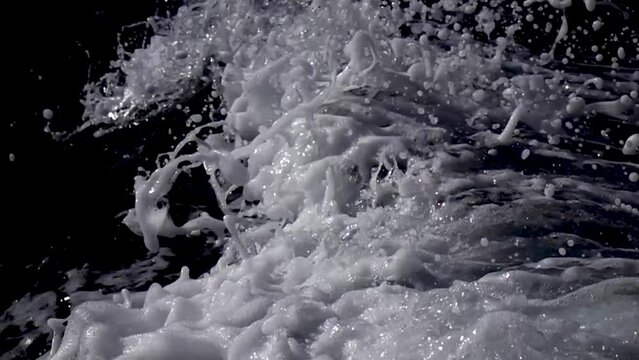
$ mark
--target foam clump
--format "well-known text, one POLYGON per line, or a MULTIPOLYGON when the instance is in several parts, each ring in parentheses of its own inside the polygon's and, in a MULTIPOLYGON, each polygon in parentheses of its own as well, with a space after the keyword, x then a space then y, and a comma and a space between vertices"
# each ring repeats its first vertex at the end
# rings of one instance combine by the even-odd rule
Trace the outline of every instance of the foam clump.
MULTIPOLYGON (((205 1, 183 7, 145 49, 140 49, 121 65, 126 81, 113 82, 108 93, 89 91, 85 128, 128 125, 154 105, 181 101, 189 89, 211 86, 227 104, 224 119, 207 125, 190 118, 198 126, 178 144, 165 163, 149 175, 135 179, 136 203, 124 222, 155 252, 164 238, 204 232, 224 244, 224 255, 210 272, 194 280, 184 268, 176 282, 137 293, 125 291, 108 300, 87 301, 75 306, 65 328, 54 321, 54 342, 49 359, 135 359, 343 359, 630 358, 639 352, 634 324, 639 323, 639 261, 623 258, 636 256, 630 234, 614 260, 600 257, 610 249, 578 231, 595 220, 620 215, 610 204, 615 199, 636 208, 639 203, 631 189, 618 184, 612 187, 549 168, 556 163, 571 169, 594 163, 617 170, 622 165, 567 151, 561 144, 572 140, 563 124, 578 118, 603 113, 626 125, 636 104, 632 98, 600 92, 604 80, 587 83, 593 76, 567 75, 544 66, 552 61, 555 47, 569 31, 565 15, 551 51, 533 60, 514 43, 523 8, 507 10, 452 1, 435 2, 429 6, 412 0, 404 10, 396 3, 315 0, 303 2, 205 1), (167 197, 179 173, 202 166, 224 217, 218 219, 198 211, 180 226, 173 221, 167 197), (473 31, 452 23, 470 16, 491 42, 478 42, 473 31), (543 164, 534 175, 515 169, 534 160, 543 164), (498 169, 490 158, 512 156, 513 163, 498 169), (580 212, 576 199, 595 205, 580 212), (202 129, 217 128, 219 133, 201 135, 202 129), (510 23, 498 30, 497 18, 510 23), (401 36, 407 26, 412 34, 401 36)), ((563 14, 572 1, 546 1, 563 14)), ((622 150, 629 155, 635 142, 631 136, 622 150)), ((618 84, 634 87, 621 72, 618 84)), ((587 10, 594 11, 594 2, 584 1, 587 10)), ((601 142, 586 137, 587 146, 601 142)), ((542 1, 524 1, 526 7, 542 1)))
MULTIPOLYGON (((201 279, 191 280, 183 278, 164 288, 151 288, 143 303, 134 309, 103 302, 88 302, 77 307, 69 319, 64 340, 52 359, 63 359, 72 357, 133 359, 140 358, 171 359, 179 356, 208 359, 279 358, 347 358, 351 359, 380 358, 463 358, 478 359, 519 356, 543 359, 550 355, 561 358, 579 358, 585 356, 617 356, 630 359, 639 349, 635 343, 639 282, 635 276, 639 268, 637 261, 615 262, 568 259, 552 267, 553 271, 564 270, 553 275, 513 271, 490 275, 473 282, 456 281, 449 287, 425 291, 382 282, 375 286, 375 277, 398 276, 393 282, 409 281, 411 275, 423 279, 424 266, 409 265, 414 261, 400 254, 403 270, 387 272, 383 259, 361 258, 355 263, 347 264, 344 257, 313 263, 287 249, 272 247, 234 268, 224 268, 201 279), (605 279, 610 271, 629 276, 625 278, 605 279)), ((542 269, 544 264, 529 264, 542 269)))

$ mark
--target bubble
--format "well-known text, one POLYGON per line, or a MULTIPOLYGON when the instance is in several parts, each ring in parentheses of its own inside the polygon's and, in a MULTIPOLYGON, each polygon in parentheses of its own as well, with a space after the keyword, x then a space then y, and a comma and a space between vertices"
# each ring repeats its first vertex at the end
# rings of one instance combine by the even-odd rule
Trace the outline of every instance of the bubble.
POLYGON ((472 95, 473 100, 477 102, 481 102, 485 100, 486 96, 486 92, 482 89, 477 89, 479 90, 475 90, 472 95))
POLYGON ((572 115, 576 115, 582 113, 585 107, 585 100, 581 97, 574 97, 570 99, 566 109, 567 112, 572 115))
POLYGON ((52 119, 54 114, 52 110, 48 108, 47 108, 42 111, 42 115, 46 120, 50 120, 52 119))
POLYGON ((639 174, 636 172, 632 172, 629 176, 629 180, 634 183, 635 182, 639 181, 639 174))
POLYGON ((481 246, 485 247, 489 245, 489 241, 486 237, 482 237, 484 238, 481 238, 480 242, 481 246))
POLYGON ((189 119, 193 122, 195 123, 199 123, 201 122, 203 118, 202 115, 198 114, 192 114, 189 119))
POLYGON ((567 252, 565 248, 561 247, 558 249, 558 253, 562 256, 565 256, 567 252))
POLYGON ((440 28, 437 33, 437 37, 441 40, 446 40, 450 36, 450 32, 449 30, 445 28, 440 28))
POLYGON ((529 149, 524 149, 521 154, 521 159, 524 160, 525 160, 530 156, 531 152, 529 149))

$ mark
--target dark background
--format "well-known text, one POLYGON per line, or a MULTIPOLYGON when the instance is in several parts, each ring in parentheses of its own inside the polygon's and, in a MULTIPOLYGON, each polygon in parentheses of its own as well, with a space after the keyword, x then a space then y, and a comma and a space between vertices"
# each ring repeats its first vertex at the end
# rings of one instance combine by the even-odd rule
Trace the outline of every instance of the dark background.
MULTIPOLYGON (((72 269, 80 269, 87 283, 80 290, 118 291, 122 286, 132 290, 145 289, 154 281, 164 285, 178 277, 181 266, 189 266, 192 278, 210 270, 219 257, 219 249, 211 246, 206 237, 163 239, 161 244, 171 250, 163 255, 169 267, 153 268, 153 278, 141 277, 132 266, 142 260, 156 258, 156 254, 149 253, 140 238, 122 224, 124 212, 134 206, 133 179, 143 169, 155 169, 156 155, 167 151, 189 130, 184 121, 188 114, 168 110, 151 121, 134 128, 95 138, 90 130, 63 141, 57 140, 44 130, 48 125, 55 131, 71 131, 81 125, 83 89, 87 83, 97 81, 117 58, 120 34, 122 44, 127 41, 129 50, 142 47, 152 34, 143 22, 150 16, 166 17, 176 12, 183 0, 107 0, 61 1, 36 0, 11 2, 4 7, 3 37, 2 117, 2 201, 0 250, 0 358, 35 358, 48 348, 47 336, 42 334, 43 324, 31 322, 16 324, 4 311, 13 303, 27 294, 34 295, 53 290, 57 297, 55 317, 68 317, 70 307, 63 286, 68 279, 65 273, 72 269), (126 274, 122 284, 109 288, 94 283, 96 278, 122 269, 126 274), (5 355, 27 335, 34 336, 35 342, 19 355, 5 355), (43 109, 52 109, 54 116, 50 122, 43 117, 43 109)), ((169 197, 179 197, 182 201, 172 207, 172 218, 183 222, 193 208, 190 204, 206 203, 199 207, 216 216, 215 198, 210 187, 191 184, 189 178, 205 175, 196 171, 190 176, 180 176, 169 197)), ((196 96, 182 104, 194 108, 202 105, 203 99, 196 96)))
POLYGON ((120 225, 122 217, 120 213, 133 205, 132 186, 137 167, 144 165, 144 153, 139 150, 142 139, 109 137, 96 139, 89 133, 79 135, 67 141, 56 141, 43 130, 47 124, 41 113, 46 108, 53 110, 52 129, 72 129, 80 123, 83 108, 80 103, 83 87, 90 79, 94 80, 109 69, 109 61, 116 59, 117 36, 123 26, 145 20, 149 16, 175 11, 181 1, 129 0, 52 1, 32 1, 10 2, 4 13, 4 59, 4 91, 2 109, 3 176, 5 184, 2 188, 2 229, 0 253, 0 283, 7 284, 0 294, 0 309, 4 309, 15 299, 28 292, 34 293, 51 285, 61 270, 70 269, 88 262, 94 264, 126 262, 135 257, 146 257, 146 252, 139 238, 120 225), (14 154, 15 160, 10 162, 8 154, 14 154), (132 155, 123 160, 123 154, 132 155))

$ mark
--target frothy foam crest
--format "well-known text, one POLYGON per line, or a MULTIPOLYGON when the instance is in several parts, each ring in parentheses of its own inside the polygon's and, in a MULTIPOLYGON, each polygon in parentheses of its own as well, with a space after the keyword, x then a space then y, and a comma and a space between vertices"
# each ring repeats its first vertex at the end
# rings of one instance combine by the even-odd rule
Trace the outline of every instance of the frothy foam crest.
MULTIPOLYGON (((107 91, 88 91, 86 128, 123 126, 190 96, 194 90, 211 85, 229 107, 223 120, 196 128, 177 146, 167 162, 149 176, 136 178, 136 203, 125 221, 154 252, 160 247, 159 238, 205 231, 227 239, 224 256, 206 277, 190 279, 186 268, 176 283, 139 293, 122 292, 110 301, 87 302, 74 309, 62 338, 58 325, 51 358, 176 358, 264 359, 465 358, 577 358, 616 355, 627 359, 638 351, 630 319, 637 320, 638 261, 594 258, 599 254, 618 251, 578 234, 569 234, 561 216, 575 211, 569 204, 574 197, 610 204, 606 211, 636 219, 639 202, 626 184, 598 186, 578 177, 553 175, 541 166, 539 177, 508 169, 491 169, 490 157, 518 146, 517 159, 564 160, 567 168, 586 165, 593 157, 565 151, 556 139, 569 140, 563 121, 597 113, 613 116, 622 124, 632 125, 635 98, 599 92, 605 80, 548 69, 555 47, 569 31, 565 14, 550 53, 530 62, 530 54, 514 44, 521 13, 460 1, 385 3, 370 1, 255 2, 257 1, 202 1, 182 8, 145 49, 137 50, 119 66, 126 79, 122 86, 105 77, 107 91), (166 197, 180 172, 203 165, 224 216, 221 220, 200 212, 180 227, 172 221, 166 197), (504 32, 489 43, 474 40, 475 30, 460 26, 465 15, 477 20, 477 30, 489 35, 504 32), (549 260, 559 249, 588 259, 549 260), (221 129, 221 133, 202 135, 205 126, 221 129), (190 141, 198 145, 193 153, 184 150, 190 141), (494 23, 511 16, 512 24, 494 23), (547 142, 536 140, 540 133, 549 138, 547 142), (407 25, 411 35, 400 34, 407 25)), ((637 91, 636 73, 610 74, 616 90, 637 91)), ((626 159, 595 163, 613 168, 636 169, 637 165, 626 159)), ((632 136, 624 143, 608 143, 630 157, 635 142, 632 136)), ((637 257, 636 250, 624 249, 615 253, 621 257, 637 257)), ((554 8, 567 9, 571 1, 548 1, 554 8)), ((578 226, 591 220, 574 214, 578 226)), ((594 3, 583 2, 590 12, 594 3)))

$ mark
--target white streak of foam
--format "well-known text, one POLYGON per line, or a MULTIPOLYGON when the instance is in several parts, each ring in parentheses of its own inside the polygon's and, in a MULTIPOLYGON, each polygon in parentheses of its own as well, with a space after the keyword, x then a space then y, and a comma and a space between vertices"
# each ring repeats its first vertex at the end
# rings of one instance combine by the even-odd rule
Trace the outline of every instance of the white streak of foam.
POLYGON ((510 117, 506 126, 502 132, 498 137, 498 141, 503 144, 504 143, 508 143, 512 138, 514 132, 518 123, 524 116, 527 111, 527 108, 524 102, 520 102, 512 113, 510 117))

